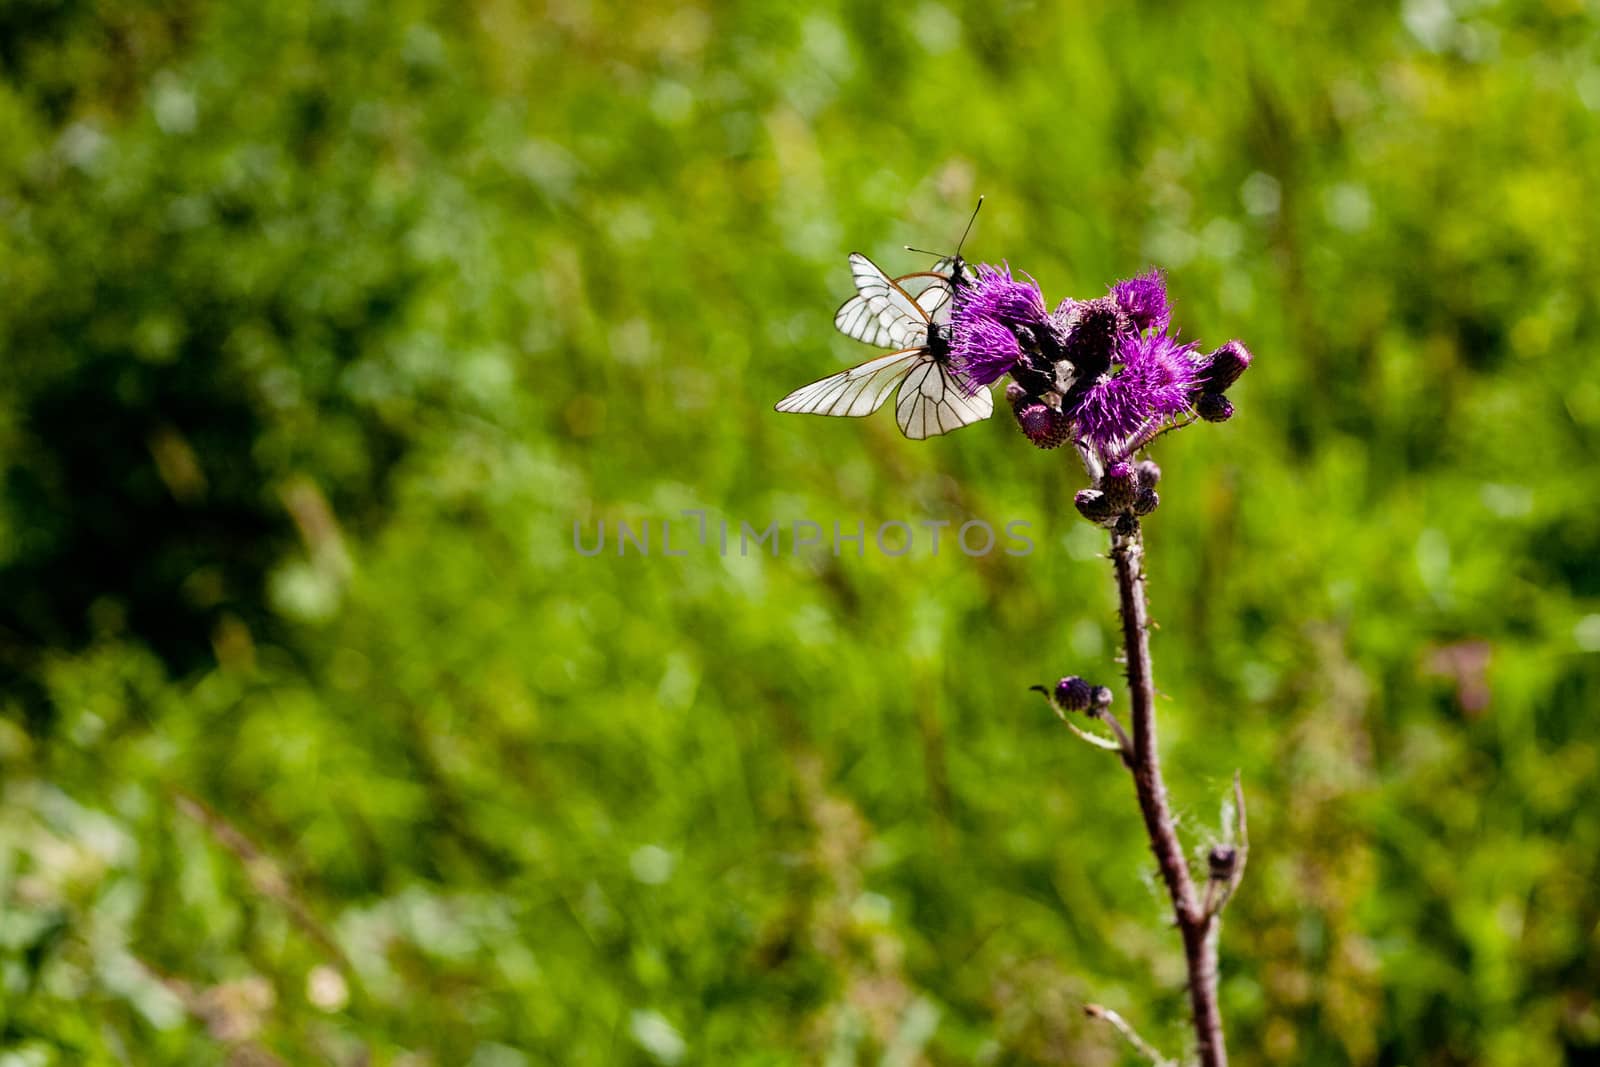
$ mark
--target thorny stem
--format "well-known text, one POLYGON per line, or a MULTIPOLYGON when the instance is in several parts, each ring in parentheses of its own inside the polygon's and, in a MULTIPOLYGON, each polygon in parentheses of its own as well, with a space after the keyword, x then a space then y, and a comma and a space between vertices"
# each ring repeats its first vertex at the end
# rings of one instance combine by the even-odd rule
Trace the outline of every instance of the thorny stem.
POLYGON ((1192 416, 1182 421, 1168 422, 1163 425, 1158 422, 1154 425, 1149 425, 1131 438, 1121 447, 1118 454, 1124 458, 1131 457, 1161 437, 1171 432, 1185 428, 1200 420, 1196 416, 1192 416))
POLYGON ((1089 713, 1092 717, 1103 719, 1112 730, 1118 741, 1118 750, 1122 757, 1124 764, 1133 769, 1133 746, 1131 740, 1119 721, 1107 707, 1100 709, 1092 709, 1089 713))
POLYGON ((1137 525, 1129 532, 1113 532, 1111 553, 1118 585, 1127 675, 1131 697, 1132 755, 1131 770, 1146 829, 1172 904, 1185 949, 1189 991, 1199 1058, 1202 1067, 1226 1067, 1227 1059, 1217 995, 1217 915, 1202 906, 1174 824, 1160 768, 1154 716, 1154 688, 1148 638, 1149 621, 1143 567, 1143 543, 1137 525))

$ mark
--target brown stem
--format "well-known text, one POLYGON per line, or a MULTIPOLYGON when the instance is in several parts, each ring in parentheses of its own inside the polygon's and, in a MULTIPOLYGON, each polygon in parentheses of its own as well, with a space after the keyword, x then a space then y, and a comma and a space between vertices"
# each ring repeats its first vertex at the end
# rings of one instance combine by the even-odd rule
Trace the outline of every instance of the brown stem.
POLYGON ((1227 1058, 1217 997, 1216 917, 1202 907, 1175 828, 1160 768, 1154 716, 1154 689, 1148 639, 1149 628, 1141 534, 1137 526, 1113 533, 1111 554, 1118 584, 1127 674, 1131 697, 1132 769, 1138 799, 1150 842, 1170 897, 1185 949, 1189 990, 1199 1059, 1203 1067, 1226 1067, 1227 1058))

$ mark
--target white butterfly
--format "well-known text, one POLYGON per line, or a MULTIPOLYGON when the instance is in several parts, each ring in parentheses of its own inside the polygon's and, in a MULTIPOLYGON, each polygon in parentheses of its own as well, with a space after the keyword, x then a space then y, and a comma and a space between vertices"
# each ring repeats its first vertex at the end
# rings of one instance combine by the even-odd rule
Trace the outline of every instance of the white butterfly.
POLYGON ((950 345, 949 318, 955 290, 967 283, 960 255, 936 263, 932 270, 891 278, 864 255, 853 252, 849 258, 857 292, 836 311, 835 325, 850 338, 897 350, 800 388, 777 403, 776 411, 854 417, 872 414, 898 385, 896 420, 905 437, 919 439, 940 435, 991 416, 994 402, 987 387, 970 396, 949 370, 950 345), (925 279, 929 282, 914 296, 909 292, 925 279))

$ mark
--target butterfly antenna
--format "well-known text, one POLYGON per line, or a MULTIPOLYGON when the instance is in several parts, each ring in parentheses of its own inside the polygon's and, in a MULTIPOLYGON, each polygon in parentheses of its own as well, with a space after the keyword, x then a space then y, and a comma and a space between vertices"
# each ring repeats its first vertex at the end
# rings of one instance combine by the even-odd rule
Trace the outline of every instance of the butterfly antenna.
POLYGON ((980 195, 976 205, 967 225, 957 246, 956 257, 960 257, 960 252, 966 238, 969 234, 984 201, 984 196, 980 195))
MULTIPOLYGON (((959 258, 961 248, 970 231, 984 200, 984 196, 980 195, 979 199, 959 242, 953 258, 959 258)), ((914 246, 906 245, 905 250, 922 254, 931 255, 937 258, 946 258, 944 253, 921 249, 914 246)))

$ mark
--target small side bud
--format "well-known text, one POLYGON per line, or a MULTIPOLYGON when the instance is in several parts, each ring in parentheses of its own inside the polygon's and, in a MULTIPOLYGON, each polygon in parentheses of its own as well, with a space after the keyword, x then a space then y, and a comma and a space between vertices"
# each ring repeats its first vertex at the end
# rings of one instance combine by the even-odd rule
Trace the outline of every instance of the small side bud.
POLYGON ((1110 707, 1113 700, 1113 693, 1107 686, 1093 686, 1090 696, 1090 707, 1096 713, 1101 712, 1110 707))
POLYGON ((1227 397, 1217 393, 1206 393, 1201 395, 1196 405, 1197 412, 1202 419, 1211 422, 1225 422, 1234 415, 1234 407, 1227 397))
POLYGON ((1124 460, 1109 466, 1100 482, 1107 506, 1113 513, 1122 511, 1133 505, 1136 489, 1136 479, 1133 465, 1124 460))
POLYGON ((1209 851, 1207 859, 1210 879, 1219 882, 1226 882, 1232 879, 1237 869, 1238 853, 1234 847, 1220 844, 1212 847, 1209 851))
POLYGON ((1247 348, 1238 340, 1232 340, 1219 348, 1208 357, 1198 377, 1198 383, 1205 393, 1222 394, 1241 376, 1251 363, 1253 357, 1247 348))
POLYGON ((1007 388, 1006 393, 1019 426, 1031 442, 1043 449, 1054 449, 1070 438, 1071 421, 1063 412, 1053 409, 1038 399, 1030 396, 1022 386, 1013 381, 1007 388))
POLYGON ((1161 469, 1153 460, 1143 460, 1137 466, 1136 470, 1139 486, 1153 489, 1159 482, 1161 477, 1161 469))
POLYGON ((1054 701, 1059 709, 1064 712, 1085 712, 1092 706, 1095 689, 1079 676, 1069 676, 1061 679, 1057 684, 1054 691, 1054 701))
POLYGON ((1107 500, 1105 492, 1095 489, 1083 489, 1075 494, 1074 503, 1080 514, 1091 522, 1100 523, 1109 519, 1114 513, 1107 500))
POLYGON ((1132 509, 1135 515, 1144 516, 1154 511, 1159 504, 1159 495, 1153 488, 1141 487, 1135 497, 1132 509))

